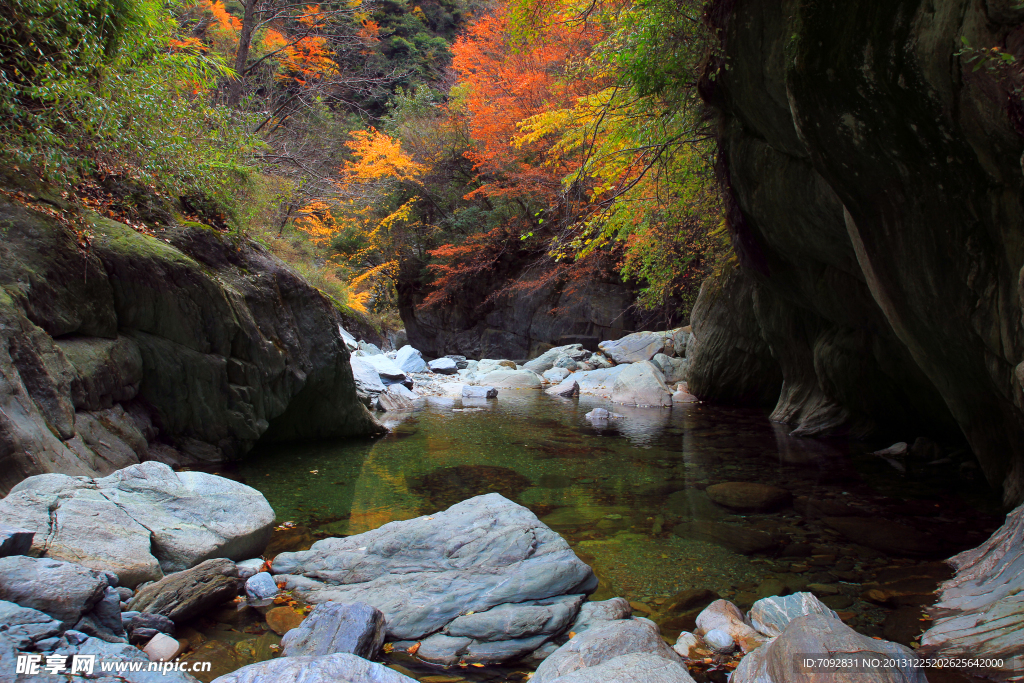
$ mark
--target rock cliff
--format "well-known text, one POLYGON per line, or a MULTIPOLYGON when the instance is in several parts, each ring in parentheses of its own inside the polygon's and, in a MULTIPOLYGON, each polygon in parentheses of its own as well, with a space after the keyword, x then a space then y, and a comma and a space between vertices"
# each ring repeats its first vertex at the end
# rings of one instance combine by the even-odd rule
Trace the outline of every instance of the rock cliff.
MULTIPOLYGON (((965 46, 996 47, 1024 58, 1024 12, 1009 0, 869 0, 864 2, 716 0, 708 16, 722 37, 723 53, 710 67, 702 86, 705 99, 719 111, 720 175, 728 189, 727 220, 749 294, 728 304, 753 315, 783 378, 773 417, 804 434, 869 433, 886 424, 920 425, 935 431, 958 429, 966 436, 991 483, 1003 487, 1006 504, 1024 500, 1024 341, 1021 334, 1021 270, 1024 254, 1021 154, 1022 108, 1019 94, 1014 94, 1015 68, 975 71, 963 52, 965 46)), ((695 361, 691 386, 697 391, 703 369, 695 361)), ((697 344, 710 332, 694 319, 697 344)))
POLYGON ((338 330, 340 318, 331 303, 260 246, 245 240, 234 242, 203 226, 164 228, 151 235, 95 215, 87 216, 90 227, 79 233, 40 212, 0 196, 0 492, 5 492, 27 476, 50 472, 98 477, 142 460, 159 460, 172 464, 209 464, 241 456, 259 439, 289 439, 368 434, 382 429, 357 399, 347 352, 338 330))

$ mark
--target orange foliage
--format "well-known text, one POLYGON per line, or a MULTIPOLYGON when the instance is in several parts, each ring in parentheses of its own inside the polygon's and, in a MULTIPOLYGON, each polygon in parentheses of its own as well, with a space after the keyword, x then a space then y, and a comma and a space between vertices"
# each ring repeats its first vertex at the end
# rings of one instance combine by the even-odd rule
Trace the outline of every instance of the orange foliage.
POLYGON ((475 193, 490 196, 525 194, 539 200, 551 200, 560 187, 560 179, 569 169, 569 159, 550 158, 546 153, 552 141, 539 140, 527 145, 514 145, 519 123, 542 112, 571 105, 577 98, 595 92, 603 85, 592 78, 576 72, 603 33, 596 25, 570 22, 567 17, 552 16, 538 37, 528 41, 515 39, 509 8, 500 8, 492 15, 479 19, 453 46, 453 66, 467 90, 465 108, 469 130, 477 145, 477 149, 467 155, 489 182, 475 193))

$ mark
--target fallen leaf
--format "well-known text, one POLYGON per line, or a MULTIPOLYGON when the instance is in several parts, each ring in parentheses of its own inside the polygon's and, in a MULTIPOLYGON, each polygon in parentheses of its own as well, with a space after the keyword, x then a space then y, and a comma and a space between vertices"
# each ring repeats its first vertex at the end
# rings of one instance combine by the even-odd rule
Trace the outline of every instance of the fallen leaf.
POLYGON ((391 643, 385 643, 382 649, 385 653, 389 653, 393 652, 395 646, 391 643))
POLYGON ((417 653, 421 646, 421 642, 417 642, 408 648, 407 647, 407 652, 412 655, 417 653))

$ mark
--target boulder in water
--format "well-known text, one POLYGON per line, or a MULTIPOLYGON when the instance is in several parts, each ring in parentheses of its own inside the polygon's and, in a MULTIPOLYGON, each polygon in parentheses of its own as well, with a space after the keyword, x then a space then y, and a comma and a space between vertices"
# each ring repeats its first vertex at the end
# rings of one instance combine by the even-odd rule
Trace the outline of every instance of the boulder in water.
POLYGON ((129 610, 163 615, 178 624, 192 618, 237 596, 242 585, 233 562, 223 558, 208 560, 190 569, 168 575, 159 581, 147 585, 140 589, 128 604, 129 610))
POLYGON ((629 334, 617 340, 600 342, 599 349, 616 363, 634 363, 651 360, 657 354, 661 353, 666 349, 667 333, 661 332, 645 332, 629 334))
POLYGON ((613 384, 611 397, 614 402, 630 405, 657 407, 671 406, 672 400, 672 393, 664 382, 664 377, 660 370, 650 361, 644 360, 628 366, 620 373, 613 384))
POLYGON ((498 388, 491 386, 483 386, 463 385, 461 394, 463 398, 481 398, 488 399, 497 398, 498 394, 498 388))
POLYGON ((580 393, 580 388, 577 382, 574 381, 569 384, 563 383, 551 388, 545 392, 549 395, 564 398, 578 397, 580 393))

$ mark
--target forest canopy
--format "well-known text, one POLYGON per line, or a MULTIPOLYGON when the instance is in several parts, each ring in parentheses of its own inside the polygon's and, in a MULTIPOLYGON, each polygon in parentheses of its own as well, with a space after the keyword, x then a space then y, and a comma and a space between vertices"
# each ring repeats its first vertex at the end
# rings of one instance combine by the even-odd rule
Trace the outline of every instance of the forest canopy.
POLYGON ((139 207, 110 190, 113 179, 177 201, 184 219, 261 239, 345 307, 382 316, 394 315, 401 281, 413 281, 424 294, 419 306, 446 306, 479 286, 479 278, 510 258, 526 265, 489 281, 488 300, 524 288, 585 286, 594 281, 626 281, 635 289, 638 308, 671 323, 686 318, 701 281, 726 255, 714 166, 713 126, 697 93, 697 82, 716 44, 696 0, 349 0, 321 3, 268 0, 12 0, 0 23, 0 143, 7 164, 31 171, 93 208, 142 221, 139 207))

